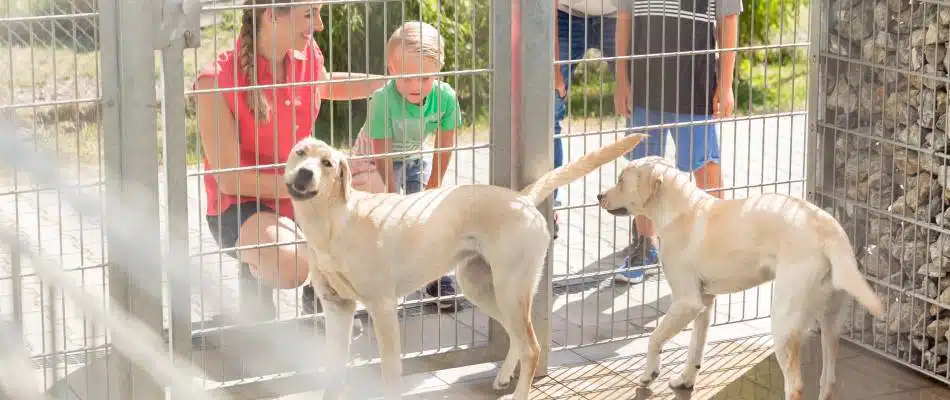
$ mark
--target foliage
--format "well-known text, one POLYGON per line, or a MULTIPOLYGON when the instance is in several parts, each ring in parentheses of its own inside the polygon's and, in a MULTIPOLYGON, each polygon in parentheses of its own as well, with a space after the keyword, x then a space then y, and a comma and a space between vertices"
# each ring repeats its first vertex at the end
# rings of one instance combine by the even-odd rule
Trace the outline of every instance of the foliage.
MULTIPOLYGON (((470 0, 421 0, 417 1, 327 5, 323 9, 323 18, 328 29, 315 36, 324 53, 328 70, 378 74, 385 74, 384 46, 389 36, 403 21, 420 20, 430 23, 440 30, 445 41, 446 63, 442 72, 463 71, 489 68, 489 16, 487 3, 470 0)), ((316 124, 317 137, 341 145, 348 145, 358 132, 365 118, 367 102, 361 101, 325 102, 316 124)), ((451 84, 458 93, 464 120, 470 123, 487 112, 490 76, 486 73, 448 75, 441 78, 451 84)))
MULTIPOLYGON (((743 10, 739 17, 739 36, 738 45, 742 47, 758 45, 795 42, 796 38, 790 36, 801 31, 795 28, 802 25, 807 26, 807 16, 810 0, 742 0, 743 10)), ((802 52, 800 49, 783 48, 777 51, 756 51, 756 58, 769 62, 784 61, 788 58, 802 52)))

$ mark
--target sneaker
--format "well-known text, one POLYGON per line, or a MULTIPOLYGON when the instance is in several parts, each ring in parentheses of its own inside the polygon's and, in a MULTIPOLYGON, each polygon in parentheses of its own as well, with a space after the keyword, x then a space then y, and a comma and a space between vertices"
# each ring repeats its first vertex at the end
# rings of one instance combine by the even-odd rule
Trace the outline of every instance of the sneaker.
MULTIPOLYGON (((456 289, 454 280, 448 276, 443 276, 437 281, 432 282, 427 285, 425 289, 426 294, 431 297, 448 296, 454 296, 456 293, 456 289)), ((441 299, 435 303, 440 310, 453 312, 457 311, 462 306, 457 304, 456 299, 441 299)))
POLYGON ((642 268, 647 265, 657 264, 659 261, 658 252, 655 246, 647 244, 644 255, 635 261, 631 258, 639 255, 641 247, 640 246, 624 259, 622 266, 624 268, 632 268, 641 267, 641 269, 628 270, 615 274, 615 280, 629 284, 635 284, 643 282, 645 278, 645 273, 642 268))

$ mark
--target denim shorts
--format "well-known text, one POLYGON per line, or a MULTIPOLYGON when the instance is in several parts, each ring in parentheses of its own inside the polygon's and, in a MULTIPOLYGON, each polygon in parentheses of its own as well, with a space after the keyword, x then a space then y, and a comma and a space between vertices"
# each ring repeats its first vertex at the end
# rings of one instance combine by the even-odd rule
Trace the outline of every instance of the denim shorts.
POLYGON ((627 127, 637 128, 650 125, 670 124, 696 122, 707 122, 686 126, 660 129, 651 129, 646 132, 648 137, 645 143, 641 143, 625 156, 629 160, 638 159, 647 156, 664 156, 667 136, 668 131, 672 131, 672 136, 676 150, 676 164, 679 169, 686 172, 693 172, 711 162, 720 163, 720 152, 716 127, 716 123, 711 115, 664 113, 651 111, 638 107, 633 110, 632 117, 627 120, 627 127))
POLYGON ((409 194, 419 192, 425 189, 428 180, 431 173, 431 156, 427 154, 419 158, 400 160, 393 160, 393 166, 397 188, 401 189, 404 194, 409 194))
MULTIPOLYGON (((248 201, 242 203, 234 204, 230 206, 222 212, 217 215, 206 215, 206 220, 213 237, 220 248, 232 248, 236 246, 238 241, 241 227, 250 217, 260 212, 265 212, 276 213, 271 207, 254 201, 248 201)), ((238 259, 236 251, 227 249, 224 253, 231 257, 238 259)))

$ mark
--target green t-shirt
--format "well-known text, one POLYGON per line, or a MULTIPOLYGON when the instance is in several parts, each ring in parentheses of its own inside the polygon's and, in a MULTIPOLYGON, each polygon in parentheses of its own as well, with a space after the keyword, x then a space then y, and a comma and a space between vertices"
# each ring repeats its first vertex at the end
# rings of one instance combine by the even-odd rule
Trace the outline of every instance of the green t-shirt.
MULTIPOLYGON (((391 139, 393 152, 404 152, 421 150, 427 136, 438 131, 447 131, 456 129, 461 123, 459 108, 455 91, 449 84, 441 81, 435 81, 432 89, 421 105, 408 102, 396 89, 395 82, 391 80, 386 85, 374 92, 369 102, 369 115, 363 128, 369 128, 369 136, 373 139, 391 139)), ((420 159, 420 154, 392 156, 394 160, 420 159)))

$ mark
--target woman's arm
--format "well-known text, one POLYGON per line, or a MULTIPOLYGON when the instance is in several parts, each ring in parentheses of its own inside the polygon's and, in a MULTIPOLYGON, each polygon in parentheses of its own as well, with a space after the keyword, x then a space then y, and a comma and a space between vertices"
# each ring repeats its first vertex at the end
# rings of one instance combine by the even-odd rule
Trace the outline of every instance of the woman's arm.
POLYGON ((326 99, 338 101, 361 99, 370 97, 376 90, 385 85, 386 81, 385 76, 381 75, 360 73, 344 72, 328 72, 325 67, 321 67, 319 80, 324 81, 329 80, 329 83, 322 83, 317 85, 326 99), (337 81, 338 80, 356 80, 354 81, 336 83, 331 81, 337 81))
MULTIPOLYGON (((210 166, 215 169, 239 168, 239 149, 234 116, 227 106, 224 95, 219 93, 196 94, 199 135, 204 153, 210 166)), ((231 195, 276 199, 290 198, 281 174, 255 171, 224 172, 215 174, 220 192, 231 195)), ((203 77, 198 80, 196 86, 197 90, 215 89, 214 77, 203 77)))

